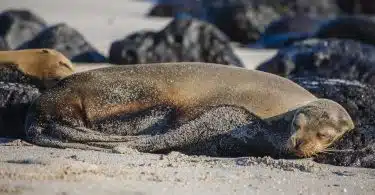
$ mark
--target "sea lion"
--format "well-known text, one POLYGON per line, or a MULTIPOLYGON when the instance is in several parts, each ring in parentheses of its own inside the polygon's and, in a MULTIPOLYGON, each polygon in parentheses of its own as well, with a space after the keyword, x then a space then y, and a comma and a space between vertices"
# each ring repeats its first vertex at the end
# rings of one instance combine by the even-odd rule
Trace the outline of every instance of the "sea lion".
POLYGON ((64 79, 52 88, 44 92, 32 105, 29 110, 25 127, 27 139, 36 144, 45 146, 99 149, 85 145, 94 142, 124 142, 134 139, 137 132, 130 128, 119 128, 116 124, 126 121, 131 116, 159 106, 175 110, 172 115, 173 123, 179 125, 196 118, 211 108, 224 105, 234 105, 245 109, 271 124, 281 120, 288 122, 288 127, 280 130, 291 132, 287 148, 298 156, 310 156, 323 150, 344 133, 354 128, 352 119, 343 107, 329 99, 319 99, 303 88, 290 80, 276 75, 259 71, 210 63, 181 62, 177 63, 143 64, 104 68, 78 73, 64 79), (110 121, 111 125, 101 128, 101 122, 110 121))
POLYGON ((66 58, 63 54, 55 50, 51 49, 27 49, 23 50, 0 51, 0 68, 13 68, 18 70, 22 72, 27 75, 34 77, 41 80, 48 86, 55 84, 55 82, 61 79, 74 73, 75 67, 70 60, 66 58))

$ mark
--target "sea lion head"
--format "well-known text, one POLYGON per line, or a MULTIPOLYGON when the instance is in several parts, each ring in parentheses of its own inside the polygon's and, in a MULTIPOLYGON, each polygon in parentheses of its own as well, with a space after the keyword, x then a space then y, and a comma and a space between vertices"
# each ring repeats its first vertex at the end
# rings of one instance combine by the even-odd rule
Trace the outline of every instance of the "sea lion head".
POLYGON ((61 79, 74 73, 75 69, 75 68, 71 61, 68 59, 61 53, 55 50, 51 49, 41 49, 39 50, 41 59, 44 61, 45 65, 39 68, 43 69, 43 78, 50 78, 61 79))
POLYGON ((303 106, 295 111, 293 119, 290 127, 291 135, 288 141, 287 149, 297 156, 300 157, 309 157, 323 151, 345 133, 353 129, 354 129, 354 124, 350 116, 344 108, 339 104, 331 100, 325 99, 319 99, 309 103, 305 106, 303 106))
POLYGON ((61 53, 53 49, 41 49, 39 50, 38 50, 40 58, 40 60, 43 60, 43 63, 39 63, 40 67, 40 73, 42 73, 41 78, 46 88, 49 88, 53 86, 59 81, 64 78, 71 75, 75 72, 75 67, 69 59, 67 58, 61 53))

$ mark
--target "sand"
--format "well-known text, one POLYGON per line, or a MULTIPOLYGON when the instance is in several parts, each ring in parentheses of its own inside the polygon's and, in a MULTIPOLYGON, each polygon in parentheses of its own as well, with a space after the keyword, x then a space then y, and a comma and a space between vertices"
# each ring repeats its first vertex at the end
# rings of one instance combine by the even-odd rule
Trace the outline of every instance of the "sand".
MULTIPOLYGON (((167 155, 139 153, 131 150, 124 154, 118 154, 90 151, 29 146, 21 141, 17 140, 10 143, 0 145, 0 194, 94 194, 127 194, 131 195, 156 194, 281 194, 375 194, 375 169, 340 167, 315 163, 309 159, 297 160, 275 160, 267 157, 263 158, 246 157, 240 158, 216 158, 201 156, 189 156, 176 152, 167 155)), ((141 1, 123 0, 102 1, 98 0, 51 0, 47 1, 37 0, 1 0, 0 5, 0 11, 10 8, 28 8, 43 17, 50 24, 64 22, 79 30, 86 38, 90 42, 104 54, 107 54, 110 44, 113 40, 121 38, 132 32, 145 29, 158 30, 168 23, 171 19, 159 18, 145 18, 144 14, 152 7, 149 3, 141 1)), ((272 50, 258 50, 242 49, 236 47, 235 51, 245 63, 247 68, 252 69, 261 62, 273 56, 276 51, 272 50)), ((78 64, 78 71, 108 66, 108 64, 95 65, 91 64, 78 64)))
POLYGON ((117 194, 233 194, 365 194, 373 194, 375 189, 375 170, 328 166, 315 163, 307 159, 301 160, 274 160, 270 158, 254 158, 250 157, 236 158, 214 158, 199 156, 188 156, 175 152, 165 155, 139 153, 135 151, 130 151, 126 154, 115 154, 99 152, 65 149, 65 150, 32 146, 2 146, 0 150, 2 155, 0 165, 0 192, 19 192, 23 194, 117 194))

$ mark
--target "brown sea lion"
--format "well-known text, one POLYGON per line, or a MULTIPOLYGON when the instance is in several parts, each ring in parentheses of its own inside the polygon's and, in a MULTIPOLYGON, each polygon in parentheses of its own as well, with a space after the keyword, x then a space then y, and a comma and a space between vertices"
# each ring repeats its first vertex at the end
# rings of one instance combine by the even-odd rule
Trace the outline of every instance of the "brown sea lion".
POLYGON ((70 60, 66 58, 63 54, 55 50, 51 49, 26 49, 23 50, 0 51, 0 67, 7 68, 15 68, 20 71, 26 75, 32 76, 44 81, 47 85, 51 81, 59 80, 74 73, 75 67, 70 60))
POLYGON ((113 130, 108 135, 109 129, 98 129, 98 121, 102 121, 107 118, 114 118, 113 123, 119 122, 127 116, 160 106, 164 106, 175 110, 174 121, 179 125, 197 117, 212 107, 224 105, 233 105, 244 108, 269 123, 280 120, 286 120, 291 134, 288 149, 299 156, 310 156, 323 150, 344 133, 354 128, 352 119, 343 107, 329 99, 319 99, 292 81, 276 75, 259 71, 215 64, 186 62, 180 63, 143 64, 104 68, 75 74, 63 80, 40 96, 31 107, 26 123, 26 132, 29 140, 39 145, 61 147, 86 148, 81 145, 91 142, 128 141, 134 135, 131 129, 120 132, 113 130))

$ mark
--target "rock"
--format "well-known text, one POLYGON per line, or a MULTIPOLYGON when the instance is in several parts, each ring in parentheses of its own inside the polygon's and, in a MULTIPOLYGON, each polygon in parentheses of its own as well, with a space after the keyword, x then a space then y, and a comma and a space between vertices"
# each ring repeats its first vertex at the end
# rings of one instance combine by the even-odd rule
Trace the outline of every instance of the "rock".
POLYGON ((198 12, 201 8, 199 1, 191 0, 177 0, 179 1, 171 0, 157 0, 155 5, 150 11, 147 16, 167 17, 173 17, 181 13, 186 13, 199 17, 199 13, 198 12))
MULTIPOLYGON (((208 0, 198 1, 192 0, 176 1, 160 0, 153 10, 155 10, 159 7, 163 7, 166 9, 161 13, 167 13, 164 15, 173 16, 183 13, 186 13, 198 19, 212 23, 227 35, 231 40, 245 44, 253 42, 259 38, 260 34, 269 23, 275 19, 279 18, 280 16, 274 9, 274 8, 258 0, 254 1, 246 0, 213 0, 215 1, 208 0)), ((157 16, 163 16, 163 14, 158 14, 157 16)))
POLYGON ((330 38, 345 39, 349 39, 359 41, 363 43, 375 45, 375 22, 367 17, 359 16, 355 16, 349 17, 339 17, 335 19, 329 20, 325 23, 324 22, 313 37, 323 39, 330 38))
POLYGON ((33 13, 27 10, 17 9, 11 9, 5 11, 0 14, 0 37, 2 37, 3 41, 0 41, 0 50, 16 49, 19 46, 25 42, 30 40, 40 32, 45 29, 47 25, 45 21, 41 18, 33 13), (6 47, 4 48, 4 44, 6 47))
POLYGON ((283 7, 287 8, 288 12, 294 14, 302 14, 312 16, 330 17, 338 15, 340 13, 340 9, 336 2, 331 0, 316 0, 312 1, 308 0, 268 0, 271 5, 274 4, 279 1, 282 6, 283 7))
POLYGON ((129 64, 146 63, 169 62, 194 61, 228 64, 243 67, 243 65, 239 58, 235 55, 226 36, 213 26, 205 22, 190 18, 176 18, 168 24, 165 28, 158 32, 141 31, 130 35, 122 40, 118 40, 112 43, 109 53, 109 62, 115 64, 129 64))
POLYGON ((342 12, 347 14, 351 14, 358 13, 359 11, 359 1, 355 0, 336 0, 336 3, 342 12))
POLYGON ((314 32, 319 28, 322 19, 316 17, 312 17, 307 15, 298 15, 294 16, 285 16, 280 19, 273 22, 269 25, 266 28, 260 39, 253 46, 265 48, 282 48, 290 45, 295 42, 300 41, 312 37, 314 32))
POLYGON ((374 14, 375 12, 375 5, 373 1, 371 0, 336 0, 337 4, 344 13, 355 15, 358 14, 374 14))
POLYGON ((259 39, 261 34, 265 29, 265 27, 273 21, 280 18, 280 13, 272 6, 267 4, 262 1, 252 1, 238 0, 230 2, 227 0, 219 0, 215 2, 222 2, 220 3, 213 4, 206 3, 205 9, 207 18, 207 20, 215 25, 229 37, 231 41, 235 41, 243 44, 247 44, 252 43, 259 39))
POLYGON ((7 43, 4 39, 5 38, 0 37, 0 51, 2 51, 11 50, 7 43))
POLYGON ((306 15, 297 15, 293 16, 285 16, 281 18, 278 20, 274 21, 267 26, 263 34, 263 36, 273 36, 281 34, 290 33, 311 33, 315 31, 320 27, 320 23, 321 23, 323 19, 322 18, 314 17, 306 15))
MULTIPOLYGON (((24 73, 17 68, 17 66, 10 64, 11 65, 4 66, 0 66, 0 82, 9 83, 15 83, 27 85, 31 85, 41 90, 43 90, 47 88, 47 87, 44 82, 38 78, 24 73)), ((51 80, 51 86, 54 81, 51 80)))
POLYGON ((148 16, 166 17, 172 17, 178 13, 179 11, 180 13, 179 9, 172 5, 162 4, 157 4, 149 11, 148 16))
POLYGON ((231 40, 245 44, 254 43, 260 36, 263 32, 266 26, 283 15, 299 15, 320 16, 324 17, 335 16, 339 13, 339 9, 335 2, 323 0, 312 1, 306 0, 221 0, 203 0, 199 1, 191 0, 177 1, 163 0, 159 0, 153 10, 153 15, 158 16, 172 16, 184 12, 190 14, 195 17, 209 22, 215 25, 227 35, 231 40), (156 14, 156 11, 161 9, 165 9, 160 14, 156 14))
POLYGON ((24 123, 26 115, 28 108, 32 101, 36 99, 40 94, 39 89, 34 86, 26 84, 14 83, 0 81, 0 137, 4 137, 21 138, 25 136, 24 127, 24 123))
POLYGON ((361 13, 366 14, 374 14, 375 12, 375 5, 374 1, 370 0, 359 0, 360 2, 360 7, 361 13))
POLYGON ((331 147, 331 151, 325 154, 323 153, 318 155, 314 160, 318 162, 331 164, 339 166, 353 166, 360 167, 375 168, 375 89, 371 86, 355 81, 349 81, 337 79, 330 79, 314 77, 297 77, 291 79, 318 97, 323 98, 331 99, 342 105, 348 112, 351 116, 355 124, 356 128, 350 132, 346 134, 331 147))
POLYGON ((375 46, 364 44, 351 40, 326 39, 328 40, 309 40, 294 44, 291 46, 280 50, 274 57, 260 65, 257 69, 263 71, 268 72, 282 76, 290 77, 295 76, 317 76, 327 78, 335 78, 347 80, 357 80, 364 83, 375 85, 375 73, 374 69, 375 57, 375 46))
POLYGON ((89 43, 87 41, 81 33, 64 23, 61 23, 50 27, 46 29, 40 33, 33 39, 25 43, 17 49, 47 48, 54 49, 62 53, 73 62, 77 62, 98 63, 106 62, 106 58, 101 54, 89 43))

